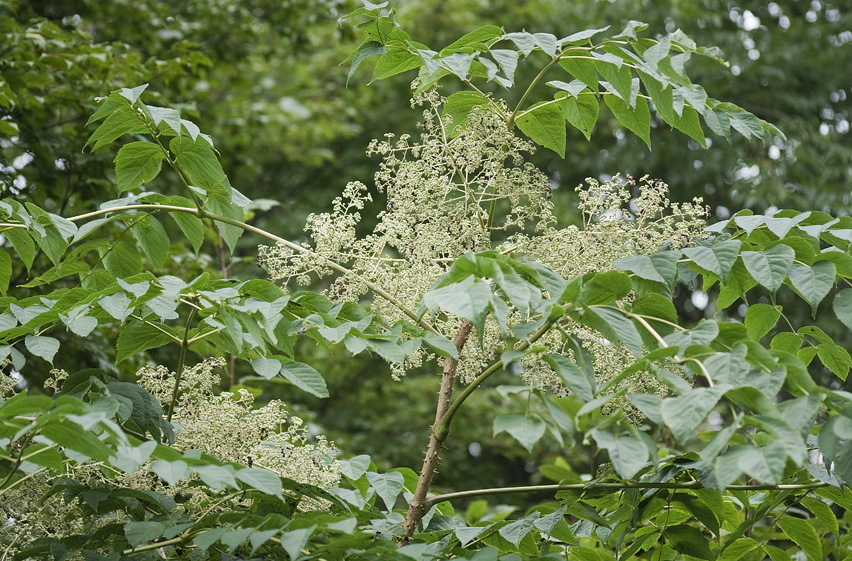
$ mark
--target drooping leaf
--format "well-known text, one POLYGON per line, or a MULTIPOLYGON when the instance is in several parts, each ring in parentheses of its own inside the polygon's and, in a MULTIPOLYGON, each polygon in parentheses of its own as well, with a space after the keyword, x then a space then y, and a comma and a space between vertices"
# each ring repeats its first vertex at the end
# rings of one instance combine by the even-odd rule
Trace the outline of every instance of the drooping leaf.
POLYGON ((142 272, 142 261, 140 253, 134 246, 127 242, 122 240, 117 240, 111 247, 104 250, 102 256, 103 264, 107 271, 112 275, 119 278, 127 278, 142 272))
POLYGON ((251 360, 251 364, 255 372, 266 379, 270 379, 280 372, 282 365, 280 361, 276 359, 262 358, 256 358, 251 360))
POLYGON ((417 54, 412 53, 405 49, 397 47, 387 47, 385 53, 380 56, 377 63, 372 77, 372 81, 381 80, 412 69, 417 68, 421 65, 422 61, 421 57, 417 54))
POLYGON ((27 349, 34 355, 39 357, 52 364, 53 364, 53 359, 59 350, 60 342, 55 338, 44 336, 26 335, 24 342, 27 349))
POLYGON ((145 141, 136 141, 124 145, 119 150, 115 159, 116 179, 116 186, 119 194, 136 188, 154 179, 160 172, 163 159, 166 155, 161 147, 157 144, 145 141))
POLYGON ((596 97, 591 95, 581 95, 573 97, 566 97, 563 102, 566 120, 584 135, 590 141, 592 130, 599 117, 599 103, 596 97))
POLYGON ((833 263, 829 261, 819 261, 810 266, 796 263, 790 268, 789 279, 792 286, 803 299, 810 304, 815 314, 817 307, 833 287, 836 277, 836 269, 833 263))
POLYGON ((615 95, 605 95, 603 99, 618 121, 626 128, 635 134, 646 143, 649 149, 651 148, 650 131, 650 113, 647 101, 642 96, 636 99, 635 107, 631 107, 629 100, 625 101, 615 95))
POLYGON ((746 268, 756 281, 773 293, 782 285, 792 267, 796 252, 787 244, 778 244, 764 251, 743 251, 741 255, 746 268))
POLYGON ((539 102, 526 110, 516 119, 516 124, 520 130, 534 142, 551 150, 564 158, 566 142, 566 115, 561 103, 549 102, 539 102))
POLYGON ((170 245, 170 240, 163 227, 159 221, 151 215, 137 222, 133 227, 132 230, 144 252, 153 267, 157 269, 161 268, 165 263, 168 256, 170 245))
POLYGON ((724 281, 728 279, 728 275, 737 259, 741 245, 741 242, 737 240, 727 240, 727 241, 716 243, 709 247, 700 246, 685 248, 682 253, 693 260, 695 264, 719 277, 724 281))
POLYGON ((719 385, 709 388, 696 388, 680 396, 664 399, 662 403, 662 414, 663 420, 670 430, 677 441, 683 443, 690 437, 695 429, 702 423, 721 397, 731 387, 726 385, 719 385))
POLYGON ((132 407, 129 418, 139 432, 151 434, 155 441, 161 441, 164 435, 170 442, 174 440, 171 426, 163 418, 164 412, 158 400, 149 392, 135 383, 123 382, 112 382, 106 385, 112 395, 120 396, 128 401, 132 407))
POLYGON ((591 434, 600 447, 606 449, 617 473, 623 478, 630 479, 641 469, 645 466, 649 458, 649 449, 640 439, 630 436, 617 436, 603 430, 594 430, 591 434))
POLYGON ((663 536, 672 548, 681 553, 694 557, 711 561, 716 558, 710 548, 708 538, 697 528, 684 524, 679 524, 666 527, 663 531, 663 536))
POLYGON ((677 273, 677 262, 681 255, 681 251, 664 251, 648 256, 644 255, 632 256, 618 259, 613 262, 613 266, 622 270, 630 271, 639 277, 645 279, 666 284, 668 286, 673 286, 677 273))
POLYGON ((806 556, 809 561, 821 561, 825 558, 818 534, 814 528, 805 520, 787 515, 782 515, 777 518, 776 523, 781 530, 787 535, 789 539, 801 547, 806 556))
POLYGON ((580 399, 585 402, 592 401, 595 391, 595 382, 593 372, 587 373, 567 357, 556 354, 549 354, 544 357, 545 362, 550 365, 562 380, 566 387, 580 399))
POLYGON ((643 348, 643 342, 638 330, 632 321, 616 310, 602 306, 594 306, 586 309, 580 321, 584 324, 598 331, 610 341, 621 342, 636 356, 641 356, 643 348))
POLYGON ((131 547, 136 547, 140 545, 154 540, 162 536, 163 532, 166 528, 165 524, 156 521, 136 522, 131 521, 124 524, 124 535, 131 547))
POLYGON ((493 436, 506 432, 514 438, 531 453, 533 447, 544 435, 546 428, 545 422, 536 413, 525 414, 501 414, 496 417, 493 422, 493 436))
POLYGON ((498 530, 499 535, 517 547, 519 547, 522 540, 530 533, 539 514, 537 511, 532 514, 516 521, 510 523, 498 530))
POLYGON ((367 472, 366 475, 368 480, 378 496, 382 499, 387 509, 392 510, 397 499, 403 488, 404 482, 404 477, 402 473, 393 471, 382 474, 374 472, 367 472))
POLYGON ((847 328, 852 329, 852 289, 848 288, 838 292, 835 296, 832 303, 834 312, 836 316, 847 328))
POLYGON ((116 363, 119 363, 131 356, 146 350, 163 346, 174 340, 167 332, 160 329, 139 321, 132 321, 119 335, 116 345, 116 363))
POLYGON ((245 483, 253 489, 260 491, 265 494, 280 497, 283 489, 281 479, 276 473, 267 469, 255 468, 243 468, 235 472, 236 479, 245 483))
POLYGON ((474 107, 481 106, 487 106, 489 102, 487 98, 482 94, 478 92, 464 91, 460 91, 449 96, 443 106, 442 114, 445 118, 449 116, 451 120, 449 127, 449 131, 453 134, 456 128, 461 126, 465 123, 467 116, 474 107))
POLYGON ((846 349, 833 343, 821 343, 816 347, 817 355, 824 366, 827 368, 839 378, 845 381, 852 366, 852 358, 846 349))
POLYGON ((325 381, 319 372, 312 367, 306 364, 298 362, 288 362, 281 367, 279 375, 289 381, 297 387, 320 398, 327 398, 329 394, 325 381))
POLYGON ((381 55, 385 53, 386 51, 384 47, 380 42, 374 41, 365 41, 356 50, 351 58, 352 63, 347 75, 346 83, 348 87, 349 82, 357 69, 364 60, 372 56, 381 55))
POLYGON ((781 310, 780 306, 773 306, 766 304, 759 303, 748 307, 745 315, 744 322, 747 329, 749 338, 755 341, 758 341, 771 330, 774 328, 781 315, 781 310))

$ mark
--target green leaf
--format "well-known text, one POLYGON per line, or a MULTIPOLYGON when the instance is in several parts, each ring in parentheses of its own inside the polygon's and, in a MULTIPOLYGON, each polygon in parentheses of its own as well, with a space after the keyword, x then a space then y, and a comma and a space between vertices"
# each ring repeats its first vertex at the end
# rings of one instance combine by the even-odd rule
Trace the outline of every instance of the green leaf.
MULTIPOLYGON (((229 187, 225 187, 221 185, 209 188, 207 206, 212 213, 221 215, 241 223, 245 219, 244 212, 241 206, 235 202, 236 191, 229 187)), ((230 251, 233 252, 237 242, 241 236, 244 230, 240 227, 222 222, 217 222, 216 225, 223 238, 228 246, 230 251)))
POLYGON ((40 395, 28 395, 26 389, 22 392, 17 394, 0 404, 0 418, 7 419, 16 416, 20 416, 34 414, 40 414, 50 409, 54 404, 54 400, 48 396, 40 395))
POLYGON ((360 479, 370 466, 371 461, 369 455, 359 455, 346 460, 341 460, 340 464, 341 466, 341 473, 353 481, 360 479))
POLYGON ((821 561, 825 559, 819 537, 814 528, 805 520, 788 515, 782 514, 777 518, 776 523, 779 528, 788 536, 790 540, 797 544, 804 552, 809 561, 821 561))
POLYGON ((631 107, 628 102, 621 99, 615 95, 604 95, 604 100, 618 121, 626 128, 635 134, 645 142, 649 149, 651 148, 650 133, 650 114, 647 101, 642 97, 637 97, 635 107, 631 107))
POLYGON ((778 440, 774 440, 768 445, 762 448, 749 445, 739 446, 731 449, 725 454, 718 457, 715 463, 715 470, 717 481, 721 487, 737 479, 742 472, 766 484, 777 484, 783 476, 787 458, 784 443, 778 440))
POLYGON ((614 94, 627 103, 629 107, 634 106, 631 99, 633 86, 633 76, 629 66, 624 64, 620 58, 612 55, 600 55, 596 51, 592 51, 592 55, 596 57, 601 56, 607 58, 599 58, 595 62, 595 67, 611 87, 607 88, 614 94))
POLYGON ((124 278, 130 277, 141 272, 143 267, 140 253, 134 246, 127 242, 120 240, 115 242, 111 248, 104 250, 102 256, 103 264, 107 271, 115 277, 124 278))
POLYGON ((113 453, 112 449, 98 438, 94 433, 77 424, 64 419, 58 422, 51 422, 41 427, 41 435, 53 442, 89 458, 106 462, 113 453))
POLYGON ((445 337, 429 333, 425 334, 423 337, 423 343, 427 345, 440 356, 449 356, 454 358, 458 358, 458 350, 453 342, 445 337))
POLYGON ((11 257, 5 249, 0 248, 0 295, 6 296, 9 286, 12 273, 12 261, 11 257))
POLYGON ((178 482, 189 477, 191 471, 188 464, 181 460, 170 461, 162 460, 157 460, 152 464, 151 469, 171 486, 178 482))
POLYGON ((594 29, 588 29, 577 32, 561 39, 561 43, 564 45, 583 44, 588 43, 588 39, 604 31, 608 30, 611 26, 606 26, 606 27, 594 29))
POLYGON ((643 341, 633 322, 617 311, 603 306, 594 306, 586 309, 580 321, 584 324, 598 331, 611 341, 617 341, 622 343, 637 357, 641 355, 643 350, 643 341))
POLYGON ((550 101, 536 104, 521 113, 516 120, 517 127, 534 142, 551 150, 564 158, 566 143, 566 114, 561 104, 550 101))
POLYGON ((663 399, 662 405, 662 419, 670 429, 674 437, 678 442, 683 443, 691 436, 694 431, 705 419, 725 392, 732 387, 725 385, 718 385, 711 388, 696 388, 677 397, 663 399))
POLYGON ((836 537, 841 536, 837 517, 830 506, 818 498, 810 497, 803 497, 799 502, 814 514, 817 519, 836 537))
POLYGON ((469 276, 461 282, 452 284, 428 291, 423 298, 423 304, 428 308, 434 310, 440 308, 452 314, 472 321, 480 329, 491 301, 491 290, 488 283, 469 276))
POLYGON ((280 477, 275 473, 267 469, 255 468, 243 468, 235 472, 236 479, 265 494, 280 497, 282 496, 282 483, 280 477))
POLYGON ((696 265, 710 272, 719 277, 724 281, 728 279, 728 275, 737 259, 741 245, 741 242, 737 240, 727 240, 727 241, 716 243, 709 247, 702 246, 685 248, 682 253, 694 261, 696 265))
POLYGON ((821 343, 816 347, 817 355, 822 363, 827 368, 839 378, 845 381, 852 366, 852 358, 846 349, 833 343, 821 343))
POLYGON ((577 129, 590 141, 592 130, 599 117, 599 103, 596 97, 592 95, 580 95, 575 97, 566 97, 563 102, 565 117, 569 123, 577 129))
POLYGON ((462 47, 476 43, 484 43, 503 35, 503 29, 495 25, 486 25, 467 33, 446 47, 441 52, 442 54, 451 52, 462 47))
POLYGON ((52 364, 54 357, 59 350, 60 344, 58 340, 51 337, 30 335, 27 335, 24 342, 27 349, 34 355, 39 357, 52 364))
POLYGON ((731 103, 724 102, 717 104, 714 108, 715 111, 721 111, 727 118, 731 127, 748 139, 754 138, 763 139, 765 133, 762 125, 759 119, 752 114, 731 103))
POLYGON ((35 256, 35 243, 29 232, 25 230, 17 228, 14 228, 3 231, 3 235, 10 243, 21 259, 28 272, 32 266, 35 256))
POLYGON ((743 251, 741 255, 746 268, 756 281, 773 293, 782 285, 792 267, 795 256, 794 250, 786 244, 778 244, 764 251, 743 251))
POLYGON ((402 473, 393 471, 382 474, 367 471, 366 476, 371 486, 384 503, 388 511, 392 510, 398 497, 402 490, 404 485, 404 477, 402 473))
POLYGON ((150 215, 135 224, 132 228, 132 230, 150 263, 156 269, 162 268, 165 263, 168 256, 170 245, 170 240, 163 227, 157 219, 150 215))
POLYGON ((774 328, 781 315, 781 307, 758 303, 748 307, 745 315, 744 322, 748 332, 748 337, 754 341, 758 341, 765 335, 774 328))
POLYGON ((505 431, 521 444, 530 452, 535 444, 543 437, 546 429, 546 423, 535 413, 528 414, 501 414, 496 417, 493 422, 493 437, 505 431))
POLYGON ((163 419, 164 411, 159 401, 149 392, 135 383, 123 382, 112 382, 106 385, 111 394, 126 399, 132 406, 128 419, 136 426, 138 432, 148 433, 157 441, 163 440, 163 434, 167 437, 169 441, 174 441, 171 425, 163 419))
POLYGON ((297 387, 320 398, 327 398, 329 394, 325 381, 318 371, 306 364, 298 362, 288 362, 282 367, 279 375, 289 381, 297 387))
POLYGON ((755 561, 762 559, 763 555, 759 542, 750 538, 739 538, 727 544, 721 554, 717 557, 717 561, 753 561, 753 558, 756 554, 758 557, 755 561))
POLYGON ((719 325, 713 320, 702 320, 690 330, 680 331, 676 331, 664 338, 667 343, 672 346, 677 346, 685 349, 692 345, 709 345, 719 334, 719 325))
POLYGON ((453 530, 462 547, 464 547, 489 528, 486 526, 475 526, 473 527, 458 527, 453 530))
POLYGON ((613 266, 619 269, 629 271, 641 278, 666 284, 668 286, 673 286, 677 275, 677 262, 681 255, 681 251, 664 251, 649 256, 643 255, 632 256, 618 259, 613 262, 613 266))
POLYGON ((656 395, 636 393, 630 393, 627 397, 632 404, 646 417, 652 422, 656 424, 663 424, 661 409, 662 403, 662 398, 656 395))
POLYGON ((564 50, 559 61, 560 66, 575 78, 581 81, 589 87, 596 94, 599 90, 598 76, 594 61, 589 60, 588 49, 577 48, 564 50))
POLYGON ((348 84, 357 69, 364 60, 372 56, 384 54, 386 51, 384 47, 380 42, 374 41, 364 41, 356 50, 351 57, 352 61, 352 64, 347 74, 346 84, 348 88, 348 84))
POLYGON ((664 89, 658 80, 643 72, 638 73, 649 94, 657 112, 666 123, 686 134, 702 146, 706 148, 706 139, 700 123, 698 111, 690 107, 682 107, 680 114, 674 108, 674 90, 672 86, 664 89))
POLYGON ((517 521, 509 523, 498 530, 499 535, 511 543, 516 547, 520 547, 520 542, 530 533, 534 526, 535 522, 539 515, 538 511, 517 521))
POLYGON ((309 526, 311 527, 284 532, 280 535, 280 541, 281 545, 290 557, 291 561, 295 561, 303 556, 301 553, 314 531, 315 526, 309 526))
POLYGON ((836 316, 848 329, 852 329, 852 288, 847 288, 838 292, 833 299, 833 309, 836 316))
POLYGON ((605 431, 594 430, 590 433, 599 446, 607 450, 614 468, 619 475, 626 479, 630 479, 647 464, 649 457, 649 450, 643 441, 634 437, 617 436, 605 431))
POLYGON ((586 306, 590 306, 602 304, 610 304, 618 300, 625 298, 630 292, 632 288, 632 284, 630 278, 625 274, 618 271, 609 271, 602 273, 597 273, 584 283, 575 302, 577 305, 586 306))
POLYGON ((280 372, 282 365, 281 361, 276 359, 262 358, 251 359, 251 364, 255 372, 259 375, 269 380, 280 372))
POLYGON ((133 321, 121 332, 117 340, 116 347, 116 363, 119 363, 131 356, 149 349, 161 347, 175 340, 170 335, 162 330, 138 321, 133 321))
POLYGON ((100 307, 116 319, 123 322, 134 310, 131 299, 123 292, 117 292, 109 296, 103 297, 99 300, 100 307))
POLYGON ((192 246, 197 256, 204 240, 204 223, 197 217, 188 213, 178 212, 169 212, 170 215, 192 246))
POLYGON ((795 263, 791 268, 789 274, 789 280, 796 292, 807 302, 811 305, 814 315, 819 304, 829 292, 833 286, 836 279, 836 267, 831 261, 818 261, 811 266, 795 263))
POLYGON ((422 62, 422 58, 418 54, 412 53, 405 49, 396 47, 388 47, 385 53, 380 56, 377 63, 372 77, 372 81, 381 80, 389 77, 421 66, 422 62))
POLYGON ((449 96, 443 106, 442 112, 443 118, 450 117, 450 123, 448 127, 451 136, 457 132, 456 127, 463 127, 469 113, 474 107, 487 106, 489 103, 488 99, 481 93, 472 91, 460 91, 449 96))
POLYGON ((117 188, 119 194, 136 188, 154 179, 160 173, 162 161, 166 155, 163 149, 157 144, 145 141, 136 141, 124 145, 119 150, 115 159, 116 180, 117 188))
POLYGON ((171 151, 175 156, 175 163, 186 175, 191 185, 209 190, 216 186, 222 186, 226 184, 227 178, 215 153, 207 141, 200 137, 195 140, 187 136, 180 136, 172 139, 169 145, 171 151))
POLYGON ((118 108, 103 121, 88 139, 85 146, 93 145, 91 150, 94 152, 126 134, 142 134, 150 132, 147 127, 143 118, 128 104, 118 108))
POLYGON ((166 527, 162 522, 126 522, 124 525, 124 534, 130 546, 134 548, 145 543, 149 542, 161 537, 166 527))
POLYGON ((579 366, 566 357, 558 354, 549 354, 544 357, 544 361, 559 375, 566 387, 584 402, 593 400, 595 390, 594 372, 586 373, 579 366))
POLYGON ((710 561, 716 559, 709 547, 709 539, 697 528, 683 524, 666 527, 663 531, 663 536, 671 547, 680 553, 710 561))

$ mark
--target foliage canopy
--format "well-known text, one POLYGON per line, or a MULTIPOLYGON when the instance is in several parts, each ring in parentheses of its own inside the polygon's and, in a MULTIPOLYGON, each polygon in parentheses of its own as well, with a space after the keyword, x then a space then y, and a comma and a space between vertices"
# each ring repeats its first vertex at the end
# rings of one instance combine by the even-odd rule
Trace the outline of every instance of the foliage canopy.
MULTIPOLYGON (((331 212, 309 215, 301 243, 249 223, 256 204, 230 183, 214 143, 179 107, 149 103, 147 85, 119 88, 102 98, 89 120, 88 158, 110 153, 115 180, 92 176, 115 197, 76 213, 56 201, 9 197, 0 201, 0 359, 4 368, 0 409, 0 490, 6 519, 0 544, 10 559, 311 558, 621 559, 626 558, 774 559, 845 557, 849 554, 845 510, 852 502, 852 395, 843 389, 852 361, 848 351, 819 326, 829 317, 852 329, 852 220, 816 211, 740 212, 705 229, 702 202, 672 204, 660 179, 590 180, 578 190, 583 227, 563 226, 554 211, 548 177, 528 160, 537 146, 564 156, 570 128, 589 138, 605 112, 650 147, 652 128, 666 125, 706 146, 705 129, 726 140, 785 141, 781 130, 732 103, 714 99, 689 77, 688 60, 719 55, 679 30, 649 39, 642 22, 579 31, 565 37, 482 26, 437 51, 411 39, 384 4, 367 3, 352 13, 364 38, 351 57, 350 79, 367 60, 375 57, 374 81, 415 70, 414 104, 423 108, 422 134, 376 141, 369 150, 382 157, 374 191, 358 182, 347 185, 331 212), (254 408, 254 391, 263 384, 279 384, 332 400, 324 375, 301 358, 306 339, 339 353, 372 353, 389 362, 395 377, 429 368, 439 389, 423 467, 380 470, 367 455, 340 458, 337 449, 276 400, 254 408), (481 394, 501 396, 506 406, 492 420, 492 435, 507 434, 529 452, 548 441, 563 450, 588 449, 591 465, 577 465, 560 456, 538 470, 555 484, 435 493, 432 484, 443 448, 456 434, 461 414, 481 394), (273 280, 235 277, 226 262, 246 233, 263 241, 259 259, 273 280), (718 291, 715 315, 693 323, 680 319, 675 303, 678 290, 718 291), (62 350, 90 338, 114 339, 114 351, 68 373, 62 350), (512 518, 480 497, 545 492, 548 497, 512 518), (229 360, 245 362, 255 373, 217 394, 218 370, 229 360), (360 216, 381 193, 386 203, 365 235, 360 216), (814 319, 787 313, 790 300, 805 303, 814 319), (327 289, 298 290, 313 277, 328 279, 327 289), (218 271, 206 252, 220 257, 218 271)), ((98 65, 108 51, 94 46, 81 64, 98 65)), ((23 123, 7 119, 3 134, 25 135, 23 123)))

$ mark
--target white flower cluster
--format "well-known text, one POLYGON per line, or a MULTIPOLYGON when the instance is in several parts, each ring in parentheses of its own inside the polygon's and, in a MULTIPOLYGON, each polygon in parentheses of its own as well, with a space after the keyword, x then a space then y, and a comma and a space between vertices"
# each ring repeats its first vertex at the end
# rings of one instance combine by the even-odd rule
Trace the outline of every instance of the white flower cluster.
MULTIPOLYGON (((226 392, 217 395, 214 390, 219 380, 215 369, 224 365, 223 359, 209 359, 183 370, 178 401, 172 420, 175 427, 175 448, 182 451, 199 450, 219 459, 271 470, 280 476, 328 489, 340 480, 340 468, 336 448, 323 435, 310 440, 303 420, 290 414, 282 402, 272 401, 260 408, 253 407, 254 396, 243 388, 235 394, 226 392)), ((84 531, 92 532, 101 524, 112 523, 114 519, 93 520, 74 515, 74 504, 67 504, 61 492, 44 499, 41 494, 51 485, 51 477, 43 472, 32 475, 25 484, 5 493, 0 512, 6 522, 0 525, 0 534, 13 528, 19 544, 46 536, 61 537, 84 531)), ((201 509, 210 499, 210 492, 203 487, 191 484, 192 479, 168 487, 146 464, 134 474, 115 474, 109 479, 112 485, 152 490, 173 496, 180 494, 190 496, 187 507, 201 509)), ((153 394, 166 409, 174 391, 175 375, 163 366, 143 367, 137 374, 139 384, 153 394)), ((99 462, 89 461, 79 464, 68 462, 65 477, 80 481, 103 482, 110 469, 99 462)), ((7 398, 15 393, 14 379, 0 371, 0 398, 7 398)), ((58 390, 68 373, 55 369, 44 386, 58 390)), ((299 508, 315 508, 324 506, 303 501, 299 508)))
MULTIPOLYGON (((516 258, 542 262, 567 280, 594 271, 610 271, 614 260, 627 256, 652 253, 664 246, 680 248, 702 233, 706 211, 699 199, 687 204, 671 203, 663 181, 615 177, 603 182, 591 179, 577 189, 583 226, 557 227, 550 200, 551 190, 547 177, 524 159, 534 148, 506 125, 503 108, 497 103, 472 108, 463 127, 449 129, 455 123, 440 110, 445 100, 433 91, 416 97, 415 104, 424 106, 422 131, 417 142, 405 135, 372 142, 368 151, 384 158, 374 180, 378 191, 386 194, 387 208, 379 214, 373 234, 358 238, 355 231, 364 202, 371 199, 362 183, 349 184, 331 213, 311 216, 305 228, 313 241, 313 255, 294 254, 283 247, 261 247, 262 258, 272 279, 307 281, 308 274, 329 274, 328 261, 346 265, 354 274, 338 276, 328 291, 331 298, 342 301, 360 298, 370 283, 380 286, 412 310, 454 259, 466 252, 494 249, 516 258)), ((630 354, 578 325, 565 324, 541 340, 551 351, 569 354, 564 334, 572 333, 594 349, 595 367, 602 378, 612 377, 628 364, 630 354)), ((492 321, 480 337, 467 340, 456 372, 463 382, 469 382, 497 358, 495 351, 503 347, 501 329, 492 321)), ((521 376, 535 388, 562 390, 558 376, 537 355, 525 359, 521 376)), ((395 305, 379 297, 373 303, 376 312, 391 322, 405 317, 395 305)), ((458 319, 438 315, 432 324, 450 339, 458 327, 458 319)), ((422 350, 400 365, 393 365, 393 376, 398 379, 409 368, 419 366, 427 356, 422 350)), ((514 312, 514 322, 531 319, 514 312)))
MULTIPOLYGON (((336 483, 340 479, 339 463, 335 458, 337 449, 323 437, 317 437, 314 443, 310 442, 302 419, 291 415, 282 401, 274 400, 259 408, 253 407, 254 397, 247 389, 240 389, 236 393, 224 392, 217 395, 213 390, 218 381, 218 374, 213 370, 224 365, 223 359, 208 359, 192 367, 185 368, 181 381, 180 395, 172 420, 175 430, 175 447, 180 450, 196 449, 222 460, 269 469, 284 477, 326 488, 336 483)), ((138 374, 139 384, 155 395, 165 408, 171 398, 175 381, 175 375, 162 366, 143 368, 138 374)))

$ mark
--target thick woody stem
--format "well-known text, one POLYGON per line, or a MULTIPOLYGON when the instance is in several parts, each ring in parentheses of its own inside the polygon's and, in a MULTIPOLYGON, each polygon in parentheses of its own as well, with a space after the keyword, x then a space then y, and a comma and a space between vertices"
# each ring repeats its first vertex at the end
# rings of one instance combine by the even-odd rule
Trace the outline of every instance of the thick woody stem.
MULTIPOLYGON (((439 439, 432 430, 413 498, 410 502, 403 527, 406 533, 406 540, 412 536, 421 520, 431 506, 427 500, 427 496, 440 459, 439 455, 447 435, 439 439)), ((439 423, 449 408, 451 399, 458 360, 448 356, 444 358, 441 383, 439 392, 435 418, 435 424, 439 423)), ((464 320, 453 338, 453 343, 460 354, 470 334, 472 327, 471 322, 464 320)))

